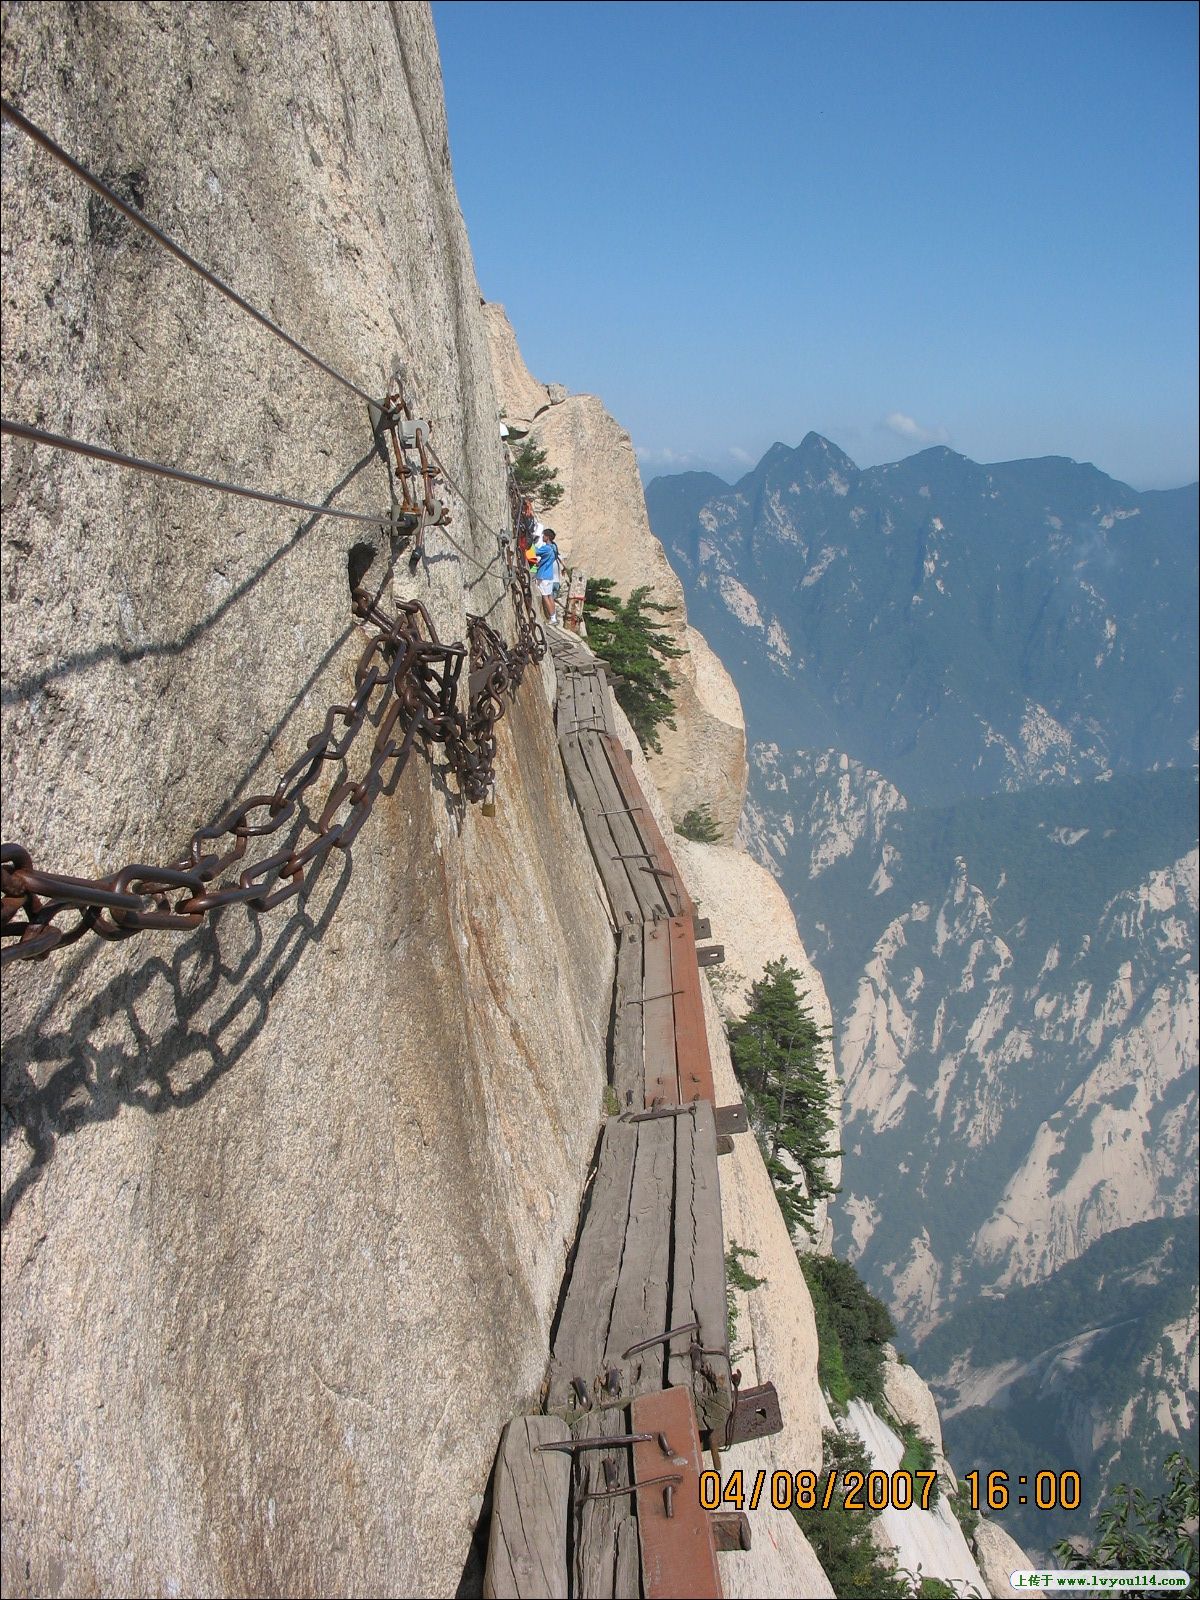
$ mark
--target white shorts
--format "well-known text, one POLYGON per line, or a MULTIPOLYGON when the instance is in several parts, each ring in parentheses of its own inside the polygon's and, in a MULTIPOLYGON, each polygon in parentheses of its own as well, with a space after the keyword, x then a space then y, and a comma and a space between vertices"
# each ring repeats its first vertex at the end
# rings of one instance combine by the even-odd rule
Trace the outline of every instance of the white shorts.
POLYGON ((552 597, 555 585, 553 580, 542 580, 538 579, 538 587, 541 595, 545 597, 552 597))

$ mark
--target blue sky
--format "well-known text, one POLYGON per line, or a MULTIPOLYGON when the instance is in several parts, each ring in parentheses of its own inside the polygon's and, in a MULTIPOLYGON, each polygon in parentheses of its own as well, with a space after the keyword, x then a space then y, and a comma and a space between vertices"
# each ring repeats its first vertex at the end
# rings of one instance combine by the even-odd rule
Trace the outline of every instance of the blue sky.
POLYGON ((634 438, 647 476, 701 465, 734 478, 776 439, 793 444, 813 428, 865 466, 940 442, 982 462, 1053 453, 1090 461, 1138 488, 1174 486, 1197 478, 1197 7, 1190 3, 746 3, 499 3, 435 0, 455 173, 483 295, 506 304, 529 367, 539 379, 598 394, 634 438))

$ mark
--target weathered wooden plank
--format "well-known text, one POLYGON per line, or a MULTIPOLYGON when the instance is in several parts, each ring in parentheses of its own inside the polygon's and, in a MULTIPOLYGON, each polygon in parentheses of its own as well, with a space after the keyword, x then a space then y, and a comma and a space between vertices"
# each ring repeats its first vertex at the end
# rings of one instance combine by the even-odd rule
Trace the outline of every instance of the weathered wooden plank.
POLYGON ((641 907, 630 883, 624 863, 614 859, 618 852, 611 825, 612 820, 598 814, 605 809, 597 792, 581 746, 581 736, 569 735, 560 740, 560 748, 570 784, 582 817, 585 833, 618 926, 632 920, 641 922, 641 907))
POLYGON ((676 1054, 681 1104, 699 1097, 715 1103, 715 1089, 700 986, 701 981, 696 959, 696 948, 690 917, 678 917, 669 923, 674 1011, 676 1054))
POLYGON ((699 1479, 702 1463, 700 1440, 690 1389, 682 1386, 639 1397, 632 1406, 633 1432, 652 1434, 651 1440, 633 1445, 635 1481, 648 1484, 636 1494, 643 1593, 650 1600, 691 1600, 723 1596, 713 1530, 699 1499, 699 1479), (671 1456, 665 1457, 657 1441, 662 1433, 672 1448, 671 1456), (649 1482, 669 1475, 677 1479, 672 1485, 649 1482))
MULTIPOLYGON (((695 908, 680 877, 675 874, 673 859, 652 812, 648 808, 639 815, 639 827, 645 842, 644 847, 653 857, 653 863, 666 875, 658 881, 663 885, 664 901, 669 915, 694 915, 695 908)), ((617 736, 607 734, 602 736, 616 782, 623 787, 638 791, 638 785, 630 757, 626 753, 617 736)))
POLYGON ((563 693, 563 709, 566 720, 560 719, 560 725, 566 732, 575 732, 580 718, 579 710, 581 674, 578 670, 572 670, 560 676, 563 693))
POLYGON ((711 1102, 699 1099, 690 1115, 676 1117, 676 1199, 672 1246, 672 1300, 669 1320, 674 1328, 696 1320, 700 1330, 692 1337, 701 1348, 695 1367, 679 1340, 672 1347, 667 1379, 672 1385, 692 1385, 701 1428, 722 1430, 731 1407, 723 1237, 714 1116, 711 1102))
POLYGON ((585 674, 579 674, 579 719, 594 731, 605 726, 608 709, 608 690, 598 670, 594 670, 585 674))
POLYGON ((678 1105, 680 1101, 676 1060, 675 1027, 669 922, 665 919, 645 926, 642 1000, 644 1059, 644 1104, 678 1105))
POLYGON ((600 696, 598 709, 606 732, 615 735, 616 727, 613 711, 613 690, 609 675, 610 671, 606 663, 597 661, 597 676, 600 689, 600 696))
POLYGON ((593 1406, 599 1396, 607 1334, 621 1266, 629 1215, 638 1125, 610 1119, 604 1125, 597 1167, 579 1234, 569 1282, 552 1342, 546 1410, 575 1414, 583 1408, 571 1388, 573 1379, 582 1379, 593 1406))
POLYGON ((557 1417, 531 1416, 511 1419, 503 1433, 494 1476, 493 1505, 483 1591, 486 1600, 525 1600, 535 1597, 561 1597, 567 1594, 567 1541, 571 1470, 570 1456, 560 1451, 537 1452, 537 1445, 570 1439, 569 1428, 557 1417))
MULTIPOLYGON (((609 1479, 605 1472, 606 1460, 614 1482, 627 1487, 632 1481, 632 1454, 629 1447, 613 1447, 603 1450, 590 1450, 576 1454, 573 1500, 574 1531, 571 1593, 581 1600, 640 1600, 640 1572, 639 1549, 632 1494, 608 1497, 609 1479), (604 1499, 589 1499, 592 1494, 606 1494, 604 1499)), ((629 1433, 629 1412, 622 1407, 589 1414, 574 1428, 576 1439, 629 1433)))
POLYGON ((641 870, 646 848, 640 829, 645 800, 636 784, 625 790, 618 788, 605 752, 605 734, 594 732, 580 733, 580 743, 616 845, 615 853, 622 858, 620 864, 626 872, 644 921, 663 914, 665 902, 653 879, 641 870))
POLYGON ((621 1374, 621 1397, 662 1388, 665 1346, 659 1343, 626 1358, 626 1349, 666 1330, 675 1165, 675 1131, 670 1118, 636 1123, 638 1138, 625 1243, 609 1328, 604 1362, 606 1370, 614 1368, 621 1374))
POLYGON ((597 724, 597 702, 599 691, 599 680, 594 665, 587 670, 578 670, 575 674, 576 708, 576 716, 581 729, 594 730, 597 724))
POLYGON ((643 1105, 645 1084, 642 1005, 635 1003, 642 995, 644 925, 639 921, 620 928, 617 954, 612 1051, 612 1083, 620 1111, 639 1109, 643 1105))

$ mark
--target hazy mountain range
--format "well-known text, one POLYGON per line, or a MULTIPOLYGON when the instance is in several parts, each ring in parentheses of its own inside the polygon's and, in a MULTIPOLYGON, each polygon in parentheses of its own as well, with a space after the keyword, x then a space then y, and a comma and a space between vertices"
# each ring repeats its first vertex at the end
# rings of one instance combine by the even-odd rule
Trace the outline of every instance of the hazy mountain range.
MULTIPOLYGON (((977 1302, 1050 1282, 1107 1237, 1153 1218, 1191 1216, 1197 1209, 1196 959, 1197 487, 1140 494, 1089 466, 1057 458, 981 466, 942 448, 862 472, 832 443, 811 433, 796 450, 777 444, 734 486, 702 473, 654 480, 646 491, 653 526, 685 583, 690 615, 732 672, 746 708, 752 770, 744 833, 786 888, 834 1009, 845 1090, 843 1235, 838 1244, 891 1305, 911 1341, 942 1337, 931 1373, 944 1379, 960 1442, 982 1456, 1013 1446, 998 1418, 1013 1389, 995 1386, 986 1407, 959 1405, 957 1380, 974 1362, 961 1319, 977 1302)), ((1139 1303, 1137 1340, 1102 1340, 1054 1301, 1037 1348, 1015 1348, 1004 1359, 1028 1363, 1056 1345, 1073 1348, 1097 1395, 1122 1395, 1113 1418, 1067 1436, 1060 1417, 1060 1460, 1083 1471, 1093 1500, 1144 1415, 1154 1419, 1138 1436, 1150 1457, 1160 1434, 1195 1433, 1197 1333, 1170 1296, 1139 1303), (1172 1356, 1146 1365, 1146 1350, 1169 1335, 1172 1356)), ((1151 1281, 1166 1268, 1153 1252, 1142 1267, 1151 1281)))

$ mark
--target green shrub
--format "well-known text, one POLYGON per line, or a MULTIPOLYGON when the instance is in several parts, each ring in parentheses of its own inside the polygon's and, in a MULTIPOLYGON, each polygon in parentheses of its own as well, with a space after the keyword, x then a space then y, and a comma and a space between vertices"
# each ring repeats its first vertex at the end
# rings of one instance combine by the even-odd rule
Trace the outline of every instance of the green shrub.
POLYGON ((675 831, 685 838, 696 842, 709 843, 718 843, 722 837, 719 825, 712 815, 709 803, 704 803, 697 807, 689 810, 675 824, 675 831))
POLYGON ((877 1406, 882 1403, 886 1344, 896 1331, 889 1310, 871 1294, 852 1265, 829 1256, 803 1256, 800 1263, 814 1300, 820 1346, 818 1375, 830 1398, 843 1408, 850 1397, 859 1397, 877 1406), (836 1344, 837 1361, 832 1353, 836 1344))
POLYGON ((735 1291, 748 1292, 763 1285, 767 1281, 754 1275, 741 1264, 744 1258, 757 1258, 757 1251, 731 1243, 725 1257, 728 1338, 731 1354, 734 1346, 738 1320, 738 1310, 735 1299, 735 1291))
MULTIPOLYGON (((918 1472, 935 1472, 935 1458, 932 1443, 911 1423, 896 1423, 896 1429, 903 1443, 904 1448, 899 1470, 914 1475, 918 1472)), ((940 1493, 940 1480, 935 1479, 927 1503, 930 1509, 936 1504, 940 1493)))
POLYGON ((849 1470, 867 1474, 872 1466, 862 1442, 854 1435, 827 1428, 823 1433, 822 1483, 830 1471, 836 1472, 838 1488, 828 1509, 822 1511, 820 1493, 814 1508, 806 1511, 793 1506, 793 1515, 817 1556, 835 1594, 842 1600, 908 1600, 909 1586, 892 1561, 875 1547, 870 1531, 876 1515, 868 1510, 847 1510, 840 1489, 849 1470))
MULTIPOLYGON (((1122 1483, 1109 1493, 1096 1518, 1096 1537, 1090 1549, 1079 1549, 1068 1540, 1054 1545, 1054 1555, 1063 1567, 1131 1570, 1172 1569, 1185 1570, 1192 1579, 1186 1591, 1176 1591, 1192 1600, 1200 1591, 1200 1563, 1197 1550, 1197 1520, 1200 1515, 1200 1478, 1196 1464, 1178 1451, 1168 1455, 1162 1469, 1169 1485, 1166 1493, 1151 1499, 1141 1489, 1122 1483)), ((1118 1597, 1134 1594, 1132 1590, 1113 1591, 1118 1597)))
POLYGON ((818 1380, 834 1415, 845 1415, 853 1391, 845 1370, 841 1348, 836 1329, 819 1282, 809 1280, 809 1285, 818 1340, 818 1380))
POLYGON ((973 1542, 980 1520, 979 1512, 972 1507, 968 1495, 961 1485, 949 1496, 949 1504, 969 1545, 973 1542))

